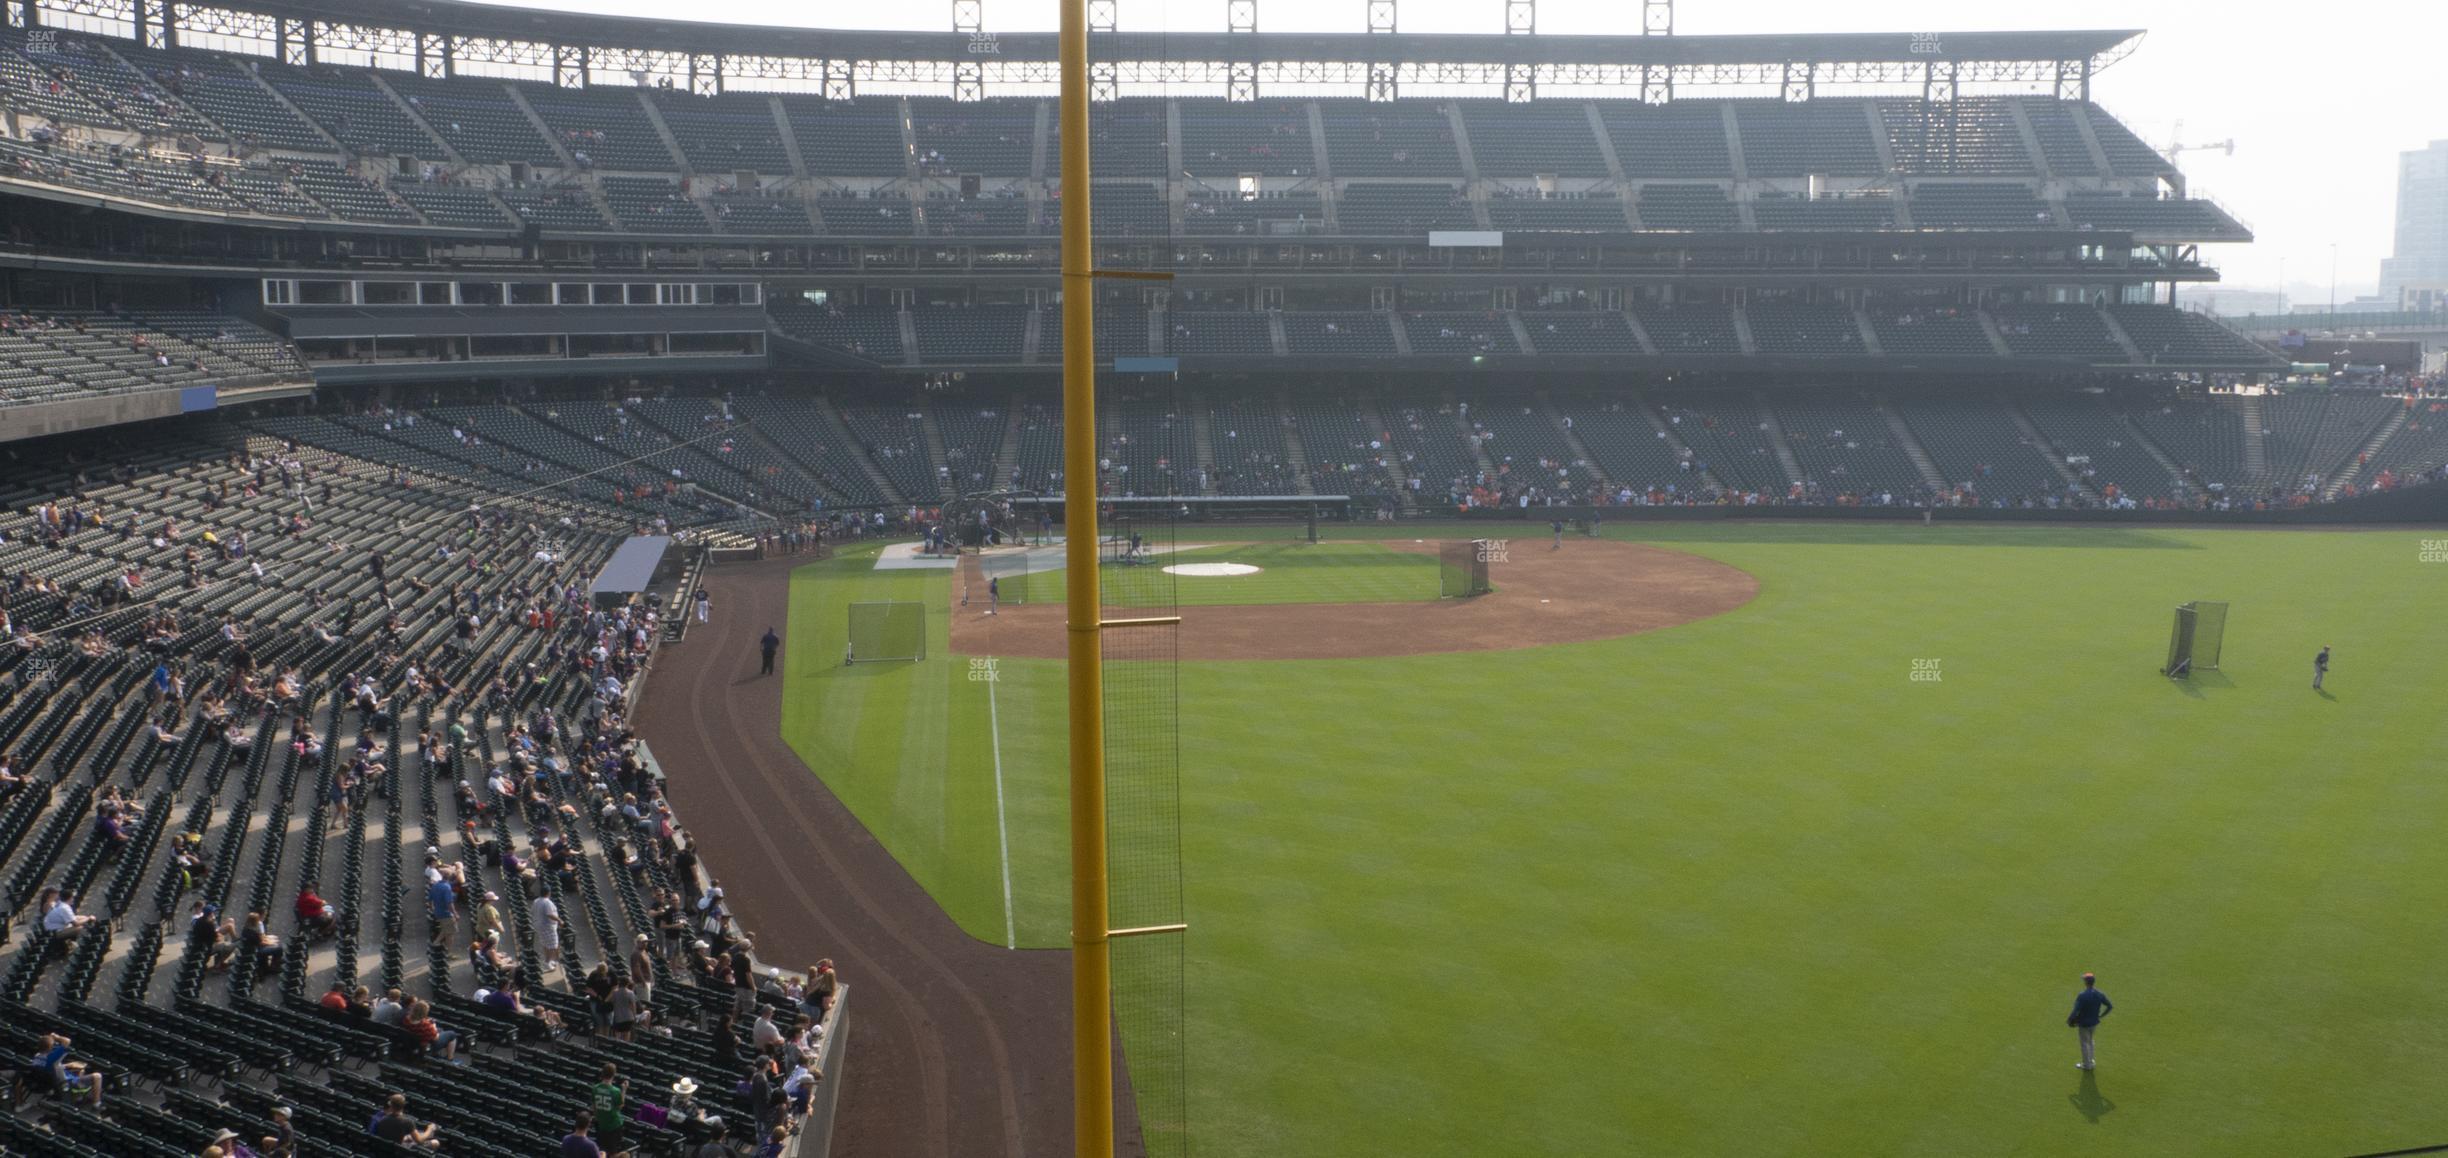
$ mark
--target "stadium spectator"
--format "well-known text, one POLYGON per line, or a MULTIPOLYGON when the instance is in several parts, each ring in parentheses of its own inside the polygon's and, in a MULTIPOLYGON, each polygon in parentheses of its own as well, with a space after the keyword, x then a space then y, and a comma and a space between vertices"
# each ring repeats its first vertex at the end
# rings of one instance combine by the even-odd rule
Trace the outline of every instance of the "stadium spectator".
POLYGON ((104 1081, 102 1074, 91 1072, 84 1062, 70 1060, 71 1038, 55 1033, 45 1033, 40 1036, 41 1049, 32 1058, 25 1073, 29 1084, 43 1092, 64 1094, 73 1100, 84 1100, 90 1107, 98 1110, 102 1104, 104 1081))
POLYGON ((438 1150, 441 1145, 438 1127, 431 1123, 420 1123, 408 1115, 406 1095, 395 1093, 389 1096, 384 1107, 370 1123, 368 1133, 393 1144, 438 1150))

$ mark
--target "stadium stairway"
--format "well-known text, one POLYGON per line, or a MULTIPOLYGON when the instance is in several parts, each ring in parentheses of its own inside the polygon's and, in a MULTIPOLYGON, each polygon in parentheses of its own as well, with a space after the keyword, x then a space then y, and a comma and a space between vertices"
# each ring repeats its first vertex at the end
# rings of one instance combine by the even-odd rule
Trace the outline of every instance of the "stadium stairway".
POLYGON ((2002 398, 1998 402, 2008 413, 2021 436, 2032 446, 2040 451, 2067 486, 2087 500, 2098 501, 2098 492, 2088 485, 2065 459, 2063 451, 2052 441, 2012 399, 2002 398))
MULTIPOLYGON (((861 442, 852 435, 837 408, 828 396, 818 395, 814 401, 816 412, 840 446, 857 447, 861 442)), ((858 452, 855 456, 862 470, 876 490, 890 501, 899 504, 910 501, 910 497, 902 492, 874 461, 872 455, 858 452)), ((944 463, 939 442, 930 444, 930 453, 937 456, 931 466, 940 466, 944 463)), ((903 313, 904 325, 908 315, 903 313)))
POLYGON ((2244 474, 2249 486, 2257 490, 2267 487, 2271 481, 2266 442, 2268 433, 2261 397, 2254 395, 2240 395, 2237 401, 2243 426, 2242 459, 2244 474))
POLYGON ((1547 391, 1540 391, 1537 395, 1541 412, 1556 429, 1573 456, 1573 464, 1585 470, 1596 485, 1607 486, 1610 481, 1601 463, 1591 452, 1572 425, 1558 409, 1547 391))
POLYGON ((2120 410, 2117 417, 2134 443, 2146 451, 2167 474, 2176 495, 2181 497, 2197 488, 2200 481, 2188 473, 2146 429, 2129 414, 2120 410))
POLYGON ((1006 404, 1007 422, 994 463, 989 489, 1000 489, 1009 484, 1017 467, 1022 444, 1024 396, 1015 393, 1006 404))
POLYGON ((929 407, 920 411, 920 426, 930 463, 939 479, 950 480, 944 487, 947 496, 958 494, 964 489, 951 469, 948 446, 935 419, 933 408, 929 407))
MULTIPOLYGON (((1417 496, 1410 490, 1409 475, 1399 455, 1388 449, 1382 456, 1383 467, 1404 511, 1415 511, 1418 506, 1417 496)), ((1356 403, 1359 419, 1364 429, 1373 432, 1389 430, 1373 399, 1363 399, 1356 403)), ((1297 431, 1287 426, 1287 435, 1297 443, 1297 431)))
POLYGON ((2100 307, 2096 311, 2106 331, 2125 354, 2129 362, 2140 365, 2144 360, 2141 350, 2129 333, 2115 317, 2112 311, 2100 307))
POLYGON ((2412 413, 2409 408, 2399 407, 2336 473, 2323 484, 2319 496, 2325 501, 2335 499, 2349 484, 2359 483, 2371 463, 2380 460, 2383 450, 2408 422, 2412 413))
POLYGON ((1203 397, 1194 397, 1190 402, 1195 460, 1200 478, 1205 481, 1200 493, 1211 495, 1217 493, 1218 479, 1217 465, 1212 436, 1210 414, 1203 397))
POLYGON ((1935 464, 1934 460, 1894 408, 1880 400, 1875 406, 1896 439, 1899 448, 1920 473, 1923 480, 1933 492, 1942 494, 1949 489, 1949 482, 1935 464))
POLYGON ((1806 476, 1792 450, 1783 425, 1765 394, 1755 393, 1753 397, 1764 435, 1787 480, 1797 482, 1804 480, 1806 476))
POLYGON ((1315 494, 1309 457, 1287 396, 1278 394, 1273 407, 1282 426, 1285 440, 1285 460, 1295 482, 1295 493, 1305 495, 1315 494))

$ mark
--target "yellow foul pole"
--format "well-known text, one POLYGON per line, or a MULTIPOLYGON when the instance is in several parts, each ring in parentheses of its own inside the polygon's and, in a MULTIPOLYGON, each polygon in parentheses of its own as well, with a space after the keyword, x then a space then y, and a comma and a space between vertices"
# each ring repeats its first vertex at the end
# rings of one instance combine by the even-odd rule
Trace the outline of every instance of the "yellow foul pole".
POLYGON ((1064 468, 1072 897, 1074 1096, 1076 1151, 1079 1158, 1112 1158, 1114 1135, 1107 843, 1100 644, 1101 595, 1098 568, 1097 485, 1092 310, 1094 291, 1090 237, 1090 147, 1086 0, 1060 0, 1061 276, 1064 359, 1064 468))

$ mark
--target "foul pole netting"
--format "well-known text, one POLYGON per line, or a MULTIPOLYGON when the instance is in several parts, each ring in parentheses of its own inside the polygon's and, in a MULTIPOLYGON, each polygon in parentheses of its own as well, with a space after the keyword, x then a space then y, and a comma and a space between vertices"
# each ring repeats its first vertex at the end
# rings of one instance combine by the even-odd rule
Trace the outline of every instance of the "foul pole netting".
POLYGON ((1125 1067, 1116 1102, 1134 1110, 1145 1153, 1156 1158, 1183 1158, 1189 1153, 1186 1012, 1186 931, 1181 850, 1177 579, 1163 567, 1177 548, 1177 521, 1168 515, 1138 515, 1114 524, 1136 536, 1137 551, 1099 551, 1109 626, 1102 631, 1109 868, 1108 895, 1114 939, 1111 944, 1113 1007, 1125 1067))

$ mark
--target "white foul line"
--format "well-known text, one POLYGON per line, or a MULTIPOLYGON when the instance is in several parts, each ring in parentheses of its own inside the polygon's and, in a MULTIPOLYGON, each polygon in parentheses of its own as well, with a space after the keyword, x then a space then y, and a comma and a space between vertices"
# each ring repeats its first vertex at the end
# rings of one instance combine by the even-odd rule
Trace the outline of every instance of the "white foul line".
POLYGON ((996 802, 1007 949, 1016 949, 1016 942, 1007 820, 1005 813, 1003 775, 999 735, 999 717, 995 690, 998 679, 989 678, 988 683, 996 802))

